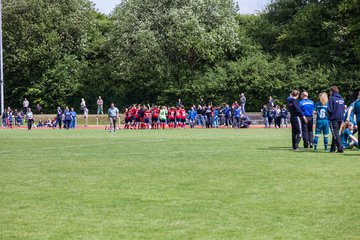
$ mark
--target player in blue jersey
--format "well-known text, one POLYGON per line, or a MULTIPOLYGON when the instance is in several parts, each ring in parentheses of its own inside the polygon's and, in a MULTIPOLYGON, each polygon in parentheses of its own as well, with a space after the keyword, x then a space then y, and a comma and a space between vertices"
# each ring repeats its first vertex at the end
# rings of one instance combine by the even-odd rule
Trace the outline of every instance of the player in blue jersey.
POLYGON ((328 151, 328 136, 330 133, 329 122, 327 114, 327 107, 328 97, 327 93, 324 92, 319 94, 319 99, 320 101, 315 104, 315 106, 314 111, 317 117, 316 118, 316 125, 314 143, 314 150, 317 151, 318 147, 319 135, 322 134, 324 135, 324 142, 325 150, 328 151))
POLYGON ((314 103, 312 100, 308 99, 308 93, 305 91, 301 93, 301 99, 299 102, 300 107, 304 116, 305 116, 307 120, 306 124, 303 120, 302 123, 303 138, 304 144, 304 148, 308 148, 308 147, 312 148, 313 142, 313 117, 314 103))
POLYGON ((75 129, 76 125, 76 122, 77 114, 74 110, 74 108, 71 108, 70 115, 71 113, 72 118, 70 123, 70 127, 71 129, 75 129))
POLYGON ((345 112, 344 119, 343 121, 346 123, 352 123, 354 125, 353 134, 356 134, 357 130, 357 122, 354 116, 355 115, 354 112, 354 108, 356 101, 352 102, 354 103, 351 103, 345 112))
MULTIPOLYGON (((360 92, 358 92, 358 98, 355 102, 354 107, 354 111, 353 109, 355 117, 356 118, 357 126, 360 126, 360 92)), ((360 142, 360 131, 358 131, 358 142, 360 142)), ((358 147, 360 151, 360 146, 358 146, 358 147)))
POLYGON ((341 134, 340 136, 342 144, 344 149, 350 149, 354 147, 354 146, 358 147, 359 146, 358 141, 353 135, 353 130, 354 126, 353 123, 349 122, 349 123, 344 124, 341 130, 341 134))

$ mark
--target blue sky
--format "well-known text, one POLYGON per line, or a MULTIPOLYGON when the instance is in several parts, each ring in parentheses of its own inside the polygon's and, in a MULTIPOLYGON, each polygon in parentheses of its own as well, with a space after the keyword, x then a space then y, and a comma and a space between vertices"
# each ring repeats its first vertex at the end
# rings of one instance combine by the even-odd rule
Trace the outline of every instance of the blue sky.
MULTIPOLYGON (((236 0, 239 4, 241 13, 251 14, 254 13, 259 10, 259 11, 263 10, 263 8, 272 0, 236 0)), ((115 5, 120 3, 122 1, 120 0, 92 0, 95 4, 96 7, 99 11, 107 14, 111 12, 115 5)))

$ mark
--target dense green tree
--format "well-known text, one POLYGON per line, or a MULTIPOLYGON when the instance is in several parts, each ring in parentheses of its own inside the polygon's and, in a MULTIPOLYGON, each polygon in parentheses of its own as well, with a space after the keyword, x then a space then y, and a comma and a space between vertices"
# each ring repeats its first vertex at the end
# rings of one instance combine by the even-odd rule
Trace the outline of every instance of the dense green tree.
POLYGON ((18 106, 24 97, 29 98, 33 104, 39 103, 48 108, 52 108, 58 104, 67 104, 67 98, 78 93, 86 63, 83 58, 87 53, 91 39, 90 31, 93 27, 93 14, 94 10, 91 2, 84 0, 61 0, 53 1, 31 0, 4 0, 3 5, 4 51, 6 86, 6 100, 9 105, 18 106))

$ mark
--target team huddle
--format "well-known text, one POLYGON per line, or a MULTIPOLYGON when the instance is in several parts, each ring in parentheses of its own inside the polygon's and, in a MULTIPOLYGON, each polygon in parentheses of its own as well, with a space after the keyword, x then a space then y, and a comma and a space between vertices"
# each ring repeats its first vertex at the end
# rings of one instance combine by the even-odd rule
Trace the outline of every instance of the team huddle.
POLYGON ((320 135, 323 135, 324 143, 324 147, 326 151, 335 152, 336 150, 340 153, 344 152, 344 149, 349 149, 355 146, 359 148, 359 132, 358 134, 358 138, 353 137, 358 131, 358 127, 360 124, 360 91, 358 94, 358 99, 352 103, 347 107, 344 100, 340 95, 338 87, 334 86, 330 88, 330 100, 328 97, 327 93, 323 92, 319 94, 319 101, 315 103, 307 97, 310 97, 306 91, 301 93, 297 90, 293 90, 288 100, 289 111, 291 115, 290 119, 292 126, 292 144, 293 150, 298 151, 301 139, 303 138, 304 148, 313 148, 316 152, 318 149, 320 135), (315 138, 313 135, 313 130, 314 120, 313 118, 314 112, 316 116, 315 129, 315 138), (331 131, 332 135, 332 142, 329 150, 329 144, 328 137, 331 131), (297 100, 300 95, 301 101, 297 100))

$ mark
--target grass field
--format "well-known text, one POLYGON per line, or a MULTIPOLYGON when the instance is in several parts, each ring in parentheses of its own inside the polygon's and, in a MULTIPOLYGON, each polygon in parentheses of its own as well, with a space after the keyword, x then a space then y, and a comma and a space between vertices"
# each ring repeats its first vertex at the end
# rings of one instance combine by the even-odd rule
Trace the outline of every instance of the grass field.
POLYGON ((0 131, 0 239, 187 239, 360 239, 360 151, 348 151, 344 155, 321 152, 291 152, 290 147, 290 130, 271 130, 257 129, 239 130, 227 129, 205 130, 186 130, 147 131, 124 131, 113 134, 99 130, 66 131, 52 130, 29 131, 24 130, 0 131))

